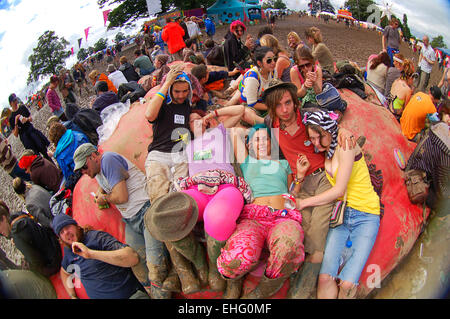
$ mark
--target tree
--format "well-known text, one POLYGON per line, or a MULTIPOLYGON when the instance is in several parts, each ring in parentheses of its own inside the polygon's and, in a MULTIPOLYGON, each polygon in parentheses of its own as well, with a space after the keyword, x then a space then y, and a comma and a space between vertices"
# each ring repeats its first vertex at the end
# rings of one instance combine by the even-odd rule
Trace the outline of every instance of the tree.
POLYGON ((80 61, 82 61, 88 57, 89 53, 86 48, 82 48, 78 51, 77 55, 77 59, 80 61))
POLYGON ((94 48, 95 52, 100 51, 107 48, 107 41, 108 40, 101 38, 94 44, 94 48))
POLYGON ((55 35, 55 31, 47 31, 39 37, 37 45, 33 50, 33 53, 27 58, 31 65, 27 80, 27 84, 37 80, 42 76, 54 74, 56 73, 58 69, 64 66, 64 62, 71 54, 70 50, 66 50, 66 46, 70 44, 68 41, 55 35))
MULTIPOLYGON (((135 21, 140 18, 147 17, 149 16, 146 0, 97 0, 97 3, 101 9, 108 5, 119 4, 118 6, 109 13, 108 18, 109 22, 108 29, 112 29, 117 27, 130 26, 135 21)), ((169 11, 173 7, 185 10, 204 7, 207 8, 216 2, 216 0, 161 0, 162 13, 169 11)))
POLYGON ((127 38, 125 36, 122 32, 118 32, 115 37, 115 42, 117 43, 127 38))
POLYGON ((402 28, 403 34, 409 42, 409 40, 412 36, 411 32, 408 25, 408 19, 406 14, 404 14, 403 17, 403 23, 402 28))
POLYGON ((430 44, 434 48, 447 48, 447 46, 444 41, 442 35, 440 35, 438 36, 433 38, 430 44))
POLYGON ((269 1, 265 1, 262 6, 262 9, 272 8, 275 9, 285 9, 287 8, 285 2, 284 4, 283 0, 267 0, 269 1))
POLYGON ((361 21, 367 21, 367 20, 372 13, 371 11, 367 12, 367 8, 371 5, 375 4, 376 3, 372 0, 347 0, 344 5, 344 7, 349 7, 349 11, 351 12, 353 17, 361 21))

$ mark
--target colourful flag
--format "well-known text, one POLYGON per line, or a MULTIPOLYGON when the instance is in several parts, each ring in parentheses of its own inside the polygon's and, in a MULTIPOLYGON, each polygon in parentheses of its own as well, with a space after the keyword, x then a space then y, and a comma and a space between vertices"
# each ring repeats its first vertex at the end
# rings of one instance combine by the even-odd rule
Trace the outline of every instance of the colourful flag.
POLYGON ((84 30, 86 39, 87 42, 88 36, 88 35, 90 27, 89 27, 84 30))
POLYGON ((79 38, 78 41, 79 49, 81 46, 82 38, 79 38))
POLYGON ((71 51, 72 56, 74 54, 74 50, 72 46, 71 51))
POLYGON ((113 10, 109 9, 104 11, 103 10, 104 25, 105 27, 106 25, 106 21, 107 23, 109 13, 113 10))

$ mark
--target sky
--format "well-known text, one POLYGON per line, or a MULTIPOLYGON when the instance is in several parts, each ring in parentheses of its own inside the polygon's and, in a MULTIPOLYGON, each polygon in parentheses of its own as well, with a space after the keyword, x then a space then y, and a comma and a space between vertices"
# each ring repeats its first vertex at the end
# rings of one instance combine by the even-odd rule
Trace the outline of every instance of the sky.
POLYGON ((55 31, 56 35, 64 38, 71 43, 67 48, 67 50, 74 46, 74 56, 66 61, 68 66, 73 65, 76 60, 76 54, 78 50, 78 39, 83 38, 81 47, 93 46, 101 38, 108 38, 113 39, 116 33, 120 31, 126 34, 134 32, 136 30, 122 30, 118 29, 107 32, 104 25, 103 10, 114 7, 99 8, 96 0, 0 0, 0 61, 4 61, 0 65, 0 74, 2 81, 0 88, 0 108, 9 107, 8 96, 14 91, 24 102, 29 90, 33 93, 43 85, 48 80, 48 76, 37 83, 28 87, 26 81, 28 77, 30 64, 28 58, 37 44, 37 39, 47 30, 55 31), (90 26, 87 44, 83 30, 90 26))
MULTIPOLYGON (((86 48, 93 45, 100 38, 113 38, 118 31, 128 34, 137 30, 122 30, 118 29, 107 32, 104 23, 102 11, 108 8, 100 9, 95 0, 0 0, 0 62, 0 75, 3 80, 0 89, 0 109, 8 106, 8 97, 10 93, 14 92, 23 100, 46 82, 48 77, 27 87, 26 82, 30 67, 28 59, 37 43, 37 39, 47 30, 55 31, 57 36, 63 37, 70 42, 68 50, 73 46, 76 54, 66 62, 69 67, 75 62, 78 49, 78 39, 83 38, 82 47, 86 48), (90 27, 87 44, 83 31, 86 27, 90 27)), ((402 17, 405 12, 408 17, 408 24, 413 34, 420 38, 426 33, 430 38, 442 34, 450 49, 450 0, 374 0, 381 5, 387 3, 392 5, 391 10, 396 16, 402 17)), ((296 10, 301 9, 307 9, 308 0, 284 0, 288 8, 296 10)), ((343 5, 346 0, 329 0, 336 9, 343 5)), ((142 25, 142 20, 138 22, 138 26, 142 25)))

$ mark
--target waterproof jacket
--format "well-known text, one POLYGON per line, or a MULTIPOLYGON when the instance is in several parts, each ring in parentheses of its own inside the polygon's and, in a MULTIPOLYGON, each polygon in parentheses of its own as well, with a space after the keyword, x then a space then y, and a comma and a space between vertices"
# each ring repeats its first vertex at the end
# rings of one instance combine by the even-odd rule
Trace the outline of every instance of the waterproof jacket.
POLYGON ((39 224, 33 219, 23 212, 12 213, 11 216, 12 225, 11 232, 11 237, 13 238, 15 246, 20 250, 29 264, 31 269, 38 272, 44 276, 48 277, 60 271, 62 257, 61 248, 58 240, 52 229, 39 224), (16 219, 21 216, 23 217, 16 219))
POLYGON ((108 76, 103 73, 102 73, 98 76, 97 80, 93 83, 94 88, 97 81, 103 81, 107 83, 108 87, 108 91, 111 91, 117 94, 117 89, 112 82, 108 77, 108 76))
POLYGON ((31 174, 30 172, 31 181, 35 184, 39 185, 48 190, 54 193, 58 192, 60 185, 62 181, 62 174, 60 170, 53 163, 39 155, 38 155, 31 164, 30 168, 31 174))
POLYGON ((126 62, 119 67, 119 71, 121 71, 129 83, 131 81, 135 81, 137 82, 140 78, 139 74, 136 72, 134 66, 127 62, 126 62))
POLYGON ((73 159, 74 153, 78 146, 85 143, 89 143, 87 136, 79 132, 67 130, 58 142, 54 155, 66 181, 67 181, 72 174, 75 166, 73 159))
POLYGON ((216 30, 215 31, 215 26, 211 19, 207 18, 204 23, 205 23, 205 25, 206 33, 211 36, 213 36, 215 34, 216 30))
POLYGON ((237 37, 232 33, 230 31, 225 35, 224 52, 226 64, 230 71, 236 67, 235 63, 239 64, 240 62, 244 61, 249 52, 249 51, 237 37))
POLYGON ((170 23, 169 23, 163 28, 161 38, 167 43, 169 52, 171 54, 173 54, 183 49, 186 45, 183 39, 185 32, 181 26, 178 23, 172 22, 170 23))

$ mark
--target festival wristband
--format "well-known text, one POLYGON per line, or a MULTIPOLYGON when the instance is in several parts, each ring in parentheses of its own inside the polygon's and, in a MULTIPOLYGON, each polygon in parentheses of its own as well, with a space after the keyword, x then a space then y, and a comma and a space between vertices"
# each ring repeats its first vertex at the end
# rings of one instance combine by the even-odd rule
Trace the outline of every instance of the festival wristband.
POLYGON ((164 101, 166 97, 163 93, 159 92, 158 91, 155 95, 159 97, 164 101))
POLYGON ((214 110, 214 113, 216 117, 219 117, 217 110, 214 110))

